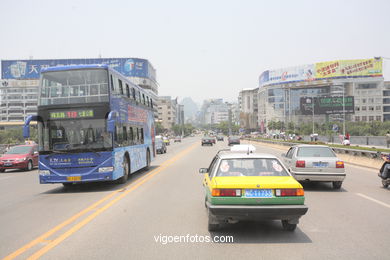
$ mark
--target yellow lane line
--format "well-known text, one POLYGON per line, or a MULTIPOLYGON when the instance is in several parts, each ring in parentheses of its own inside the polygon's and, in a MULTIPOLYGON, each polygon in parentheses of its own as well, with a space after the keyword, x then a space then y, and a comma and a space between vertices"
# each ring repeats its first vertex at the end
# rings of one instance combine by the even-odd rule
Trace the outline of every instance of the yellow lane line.
MULTIPOLYGON (((169 160, 165 162, 159 167, 151 172, 146 176, 137 182, 128 184, 125 188, 131 185, 133 185, 130 189, 120 195, 101 208, 96 210, 95 212, 79 223, 74 226, 69 230, 56 239, 53 240, 43 248, 32 255, 29 259, 37 259, 45 253, 75 232, 88 223, 103 212, 125 196, 130 192, 134 190, 155 175, 169 166, 173 163, 196 147, 196 143, 169 160)), ((72 223, 87 213, 93 210, 101 204, 111 198, 118 193, 124 189, 122 188, 111 193, 102 199, 68 219, 62 223, 35 239, 4 258, 4 260, 8 260, 13 259, 26 251, 30 248, 43 241, 48 237, 53 234, 60 230, 64 227, 72 223)))

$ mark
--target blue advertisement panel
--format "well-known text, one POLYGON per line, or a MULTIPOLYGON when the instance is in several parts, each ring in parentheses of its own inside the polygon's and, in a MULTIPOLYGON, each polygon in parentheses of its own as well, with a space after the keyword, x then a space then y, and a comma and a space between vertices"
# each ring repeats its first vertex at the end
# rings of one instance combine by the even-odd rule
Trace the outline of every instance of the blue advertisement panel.
POLYGON ((39 79, 41 70, 45 68, 59 66, 93 64, 105 64, 109 66, 127 77, 139 77, 151 79, 155 81, 155 71, 151 64, 146 59, 130 58, 99 58, 95 59, 69 59, 47 60, 1 60, 2 79, 39 79))

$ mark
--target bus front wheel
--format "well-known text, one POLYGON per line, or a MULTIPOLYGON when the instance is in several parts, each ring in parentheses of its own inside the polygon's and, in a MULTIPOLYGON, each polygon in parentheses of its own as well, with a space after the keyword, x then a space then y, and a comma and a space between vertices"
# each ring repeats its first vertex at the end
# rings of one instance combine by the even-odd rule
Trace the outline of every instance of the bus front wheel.
POLYGON ((123 176, 118 179, 117 182, 117 183, 122 184, 126 183, 128 179, 129 175, 129 161, 127 156, 125 156, 123 162, 123 176))

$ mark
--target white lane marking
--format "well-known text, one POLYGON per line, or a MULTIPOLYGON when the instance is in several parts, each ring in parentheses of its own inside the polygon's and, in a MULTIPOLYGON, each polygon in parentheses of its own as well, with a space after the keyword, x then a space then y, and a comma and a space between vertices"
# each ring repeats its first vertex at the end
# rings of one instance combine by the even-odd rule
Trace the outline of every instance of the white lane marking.
POLYGON ((355 194, 369 200, 381 205, 386 207, 389 208, 390 208, 390 205, 381 201, 377 200, 366 195, 359 193, 357 193, 355 194))

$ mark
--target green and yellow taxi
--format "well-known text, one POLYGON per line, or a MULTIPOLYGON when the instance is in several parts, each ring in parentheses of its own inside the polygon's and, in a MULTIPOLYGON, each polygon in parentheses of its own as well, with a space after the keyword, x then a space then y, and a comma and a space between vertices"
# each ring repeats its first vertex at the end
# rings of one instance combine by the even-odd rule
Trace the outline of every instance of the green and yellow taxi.
POLYGON ((281 220, 284 229, 290 231, 294 231, 299 221, 300 217, 308 212, 308 208, 304 203, 305 199, 303 187, 291 175, 286 168, 275 155, 255 153, 255 148, 251 145, 235 145, 230 150, 224 151, 219 151, 212 161, 208 168, 202 168, 198 171, 204 175, 203 183, 205 190, 205 205, 208 211, 208 231, 215 231, 219 229, 221 223, 235 223, 239 221, 252 220, 281 220))

